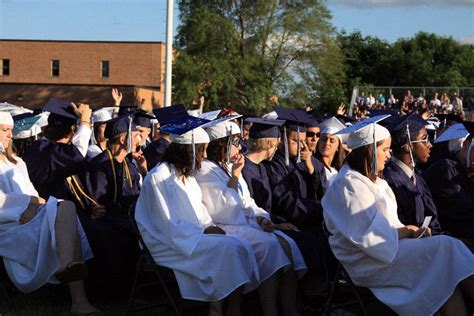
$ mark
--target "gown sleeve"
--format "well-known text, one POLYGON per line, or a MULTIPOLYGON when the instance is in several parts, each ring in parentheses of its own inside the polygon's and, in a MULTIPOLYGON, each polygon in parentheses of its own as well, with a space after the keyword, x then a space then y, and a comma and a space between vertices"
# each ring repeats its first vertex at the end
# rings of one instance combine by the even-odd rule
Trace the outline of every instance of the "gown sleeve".
POLYGON ((72 144, 76 146, 76 147, 79 151, 81 153, 82 157, 86 157, 87 151, 88 153, 89 143, 92 132, 91 128, 83 125, 79 125, 79 126, 76 133, 73 137, 72 140, 72 144))
POLYGON ((368 255, 383 262, 390 263, 393 261, 398 251, 398 233, 396 228, 392 226, 382 212, 376 208, 375 196, 360 179, 354 178, 348 179, 344 177, 335 180, 327 192, 322 200, 325 219, 328 223, 328 227, 333 226, 338 233, 341 234, 349 241, 368 255))
POLYGON ((202 201, 213 221, 218 224, 238 225, 247 224, 242 210, 243 206, 241 198, 236 190, 227 186, 229 178, 224 171, 210 162, 204 161, 199 172, 196 177, 202 192, 202 201), (218 175, 222 172, 221 176, 218 175))

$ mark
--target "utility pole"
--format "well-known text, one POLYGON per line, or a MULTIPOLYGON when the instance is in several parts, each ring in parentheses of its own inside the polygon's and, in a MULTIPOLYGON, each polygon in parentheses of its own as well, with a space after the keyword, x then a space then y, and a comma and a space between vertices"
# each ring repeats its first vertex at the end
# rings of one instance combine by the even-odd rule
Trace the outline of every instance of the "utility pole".
POLYGON ((167 14, 166 37, 166 54, 165 77, 165 87, 164 106, 166 107, 171 106, 171 100, 172 78, 172 50, 173 34, 172 36, 173 30, 173 0, 167 0, 167 14))

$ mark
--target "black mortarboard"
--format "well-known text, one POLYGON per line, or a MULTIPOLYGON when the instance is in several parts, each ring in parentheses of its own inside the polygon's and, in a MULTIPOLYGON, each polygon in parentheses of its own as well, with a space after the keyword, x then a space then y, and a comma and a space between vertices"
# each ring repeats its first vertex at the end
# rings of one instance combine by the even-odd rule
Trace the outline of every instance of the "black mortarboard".
POLYGON ((127 106, 120 106, 117 115, 120 116, 129 115, 133 115, 137 110, 138 109, 137 106, 129 105, 125 105, 127 106))
POLYGON ((138 126, 149 128, 153 127, 152 126, 151 120, 155 118, 155 117, 149 114, 146 111, 139 109, 133 113, 133 122, 138 126))
POLYGON ((181 104, 176 104, 178 105, 172 105, 172 106, 155 109, 154 108, 153 112, 156 118, 159 122, 161 127, 162 126, 167 125, 178 118, 183 117, 188 117, 189 115, 187 112, 185 107, 181 104))
POLYGON ((51 125, 61 126, 66 125, 75 125, 78 118, 74 111, 73 107, 70 102, 65 101, 56 99, 50 99, 43 108, 43 111, 51 112, 48 118, 48 124, 51 125))
POLYGON ((249 133, 249 138, 255 139, 268 138, 278 138, 281 136, 280 127, 286 122, 283 120, 272 120, 260 118, 247 118, 246 122, 252 123, 249 133))
POLYGON ((136 125, 135 125, 132 120, 131 125, 129 125, 132 118, 130 115, 126 116, 124 115, 107 121, 107 124, 104 133, 105 138, 110 139, 112 139, 119 134, 131 131, 135 131, 136 129, 136 125))
POLYGON ((275 106, 273 107, 277 114, 279 119, 286 121, 285 126, 289 129, 293 131, 297 131, 304 132, 305 130, 305 126, 313 124, 314 118, 309 115, 304 111, 296 109, 283 108, 275 106))
POLYGON ((448 127, 455 124, 456 123, 460 123, 463 121, 461 117, 457 115, 451 114, 434 114, 440 121, 441 122, 440 127, 448 127))
POLYGON ((474 122, 470 121, 463 121, 462 123, 467 131, 468 131, 471 137, 474 137, 474 122))

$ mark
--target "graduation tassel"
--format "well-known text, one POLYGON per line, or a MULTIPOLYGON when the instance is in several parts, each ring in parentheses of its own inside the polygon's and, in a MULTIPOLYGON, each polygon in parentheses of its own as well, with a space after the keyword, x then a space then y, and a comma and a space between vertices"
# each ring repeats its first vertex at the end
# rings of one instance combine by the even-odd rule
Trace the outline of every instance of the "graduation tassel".
POLYGON ((242 116, 240 123, 240 136, 242 140, 243 138, 243 129, 244 123, 244 119, 242 116))
POLYGON ((378 174, 377 161, 377 152, 376 135, 376 131, 375 133, 376 128, 376 124, 374 122, 373 127, 373 167, 374 173, 377 177, 378 174))
POLYGON ((230 125, 230 134, 228 134, 227 149, 227 163, 229 164, 231 163, 231 159, 232 141, 232 125, 230 125))
POLYGON ((410 160, 410 166, 413 171, 415 170, 415 165, 412 148, 411 138, 410 133, 409 125, 407 122, 406 129, 408 141, 408 145, 410 160))
POLYGON ((194 135, 194 131, 193 129, 191 133, 192 139, 191 141, 192 145, 192 152, 193 156, 192 167, 192 172, 194 173, 196 166, 196 153, 195 146, 194 135))
POLYGON ((129 121, 127 135, 127 154, 133 153, 132 152, 132 120, 131 116, 128 117, 129 121))
POLYGON ((92 117, 91 120, 91 144, 93 145, 97 145, 97 142, 95 137, 94 126, 94 121, 92 117))
POLYGON ((296 162, 299 163, 301 162, 301 157, 300 134, 300 128, 298 124, 297 127, 297 158, 296 162))
POLYGON ((288 140, 286 128, 285 126, 283 127, 284 131, 284 140, 285 158, 285 165, 288 166, 289 166, 289 153, 288 144, 288 140))

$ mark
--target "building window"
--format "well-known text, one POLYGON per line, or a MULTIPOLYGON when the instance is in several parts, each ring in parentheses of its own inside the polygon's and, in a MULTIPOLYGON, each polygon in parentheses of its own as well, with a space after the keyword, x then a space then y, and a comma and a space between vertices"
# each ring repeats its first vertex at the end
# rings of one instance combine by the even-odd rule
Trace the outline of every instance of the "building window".
POLYGON ((105 78, 108 78, 109 76, 109 61, 101 61, 101 76, 105 78))
POLYGON ((51 75, 54 77, 55 77, 59 76, 60 72, 60 61, 58 60, 52 60, 52 71, 51 75))
POLYGON ((1 74, 7 76, 10 74, 10 60, 8 59, 2 59, 2 63, 1 74))

